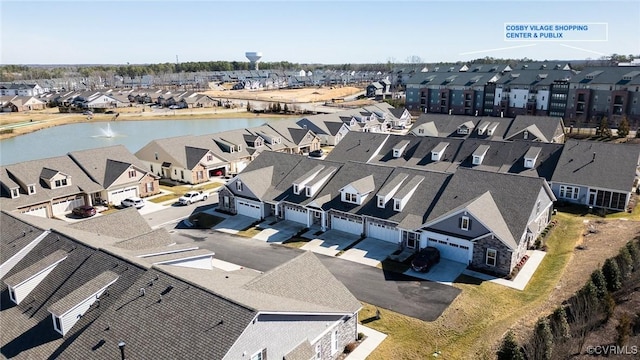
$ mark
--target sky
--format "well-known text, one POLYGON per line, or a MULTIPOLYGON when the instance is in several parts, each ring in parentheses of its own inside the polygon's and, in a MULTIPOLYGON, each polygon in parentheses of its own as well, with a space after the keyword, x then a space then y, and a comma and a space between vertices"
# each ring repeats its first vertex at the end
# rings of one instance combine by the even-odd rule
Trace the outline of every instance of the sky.
POLYGON ((265 62, 287 61, 294 63, 338 64, 359 63, 405 63, 418 59, 422 62, 447 62, 466 61, 487 56, 497 58, 563 59, 567 60, 596 59, 613 54, 640 54, 640 0, 610 1, 547 1, 503 0, 449 1, 417 0, 409 1, 370 0, 316 1, 299 0, 285 1, 225 1, 205 0, 193 1, 161 0, 131 1, 127 0, 97 1, 86 0, 60 1, 0 0, 0 64, 136 64, 211 61, 246 61, 245 51, 261 51, 265 62), (574 33, 565 33, 562 39, 505 39, 507 24, 592 24, 579 41, 572 41, 574 33))

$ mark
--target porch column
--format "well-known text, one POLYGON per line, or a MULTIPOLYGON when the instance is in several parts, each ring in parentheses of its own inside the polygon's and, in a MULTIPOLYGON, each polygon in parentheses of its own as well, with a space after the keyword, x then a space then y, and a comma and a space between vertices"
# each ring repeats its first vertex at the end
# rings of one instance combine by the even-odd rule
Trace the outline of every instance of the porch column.
POLYGON ((326 224, 325 213, 323 210, 321 213, 321 229, 322 231, 326 231, 326 224))

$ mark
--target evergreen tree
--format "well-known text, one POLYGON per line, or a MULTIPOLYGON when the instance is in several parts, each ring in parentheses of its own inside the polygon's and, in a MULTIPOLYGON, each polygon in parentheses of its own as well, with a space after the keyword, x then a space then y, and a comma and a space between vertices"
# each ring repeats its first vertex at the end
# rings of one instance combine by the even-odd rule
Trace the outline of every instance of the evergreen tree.
POLYGON ((591 280, 596 290, 596 295, 598 300, 603 300, 607 292, 607 283, 602 271, 598 267, 591 275, 591 280))
POLYGON ((513 331, 509 330, 504 336, 500 347, 497 353, 497 360, 524 360, 524 357, 515 339, 513 331))
POLYGON ((548 319, 544 318, 540 318, 536 324, 534 336, 538 339, 537 344, 537 359, 550 360, 551 358, 553 347, 553 337, 549 323, 548 319))
POLYGON ((289 111, 288 106, 285 102, 284 107, 284 112, 286 115, 289 111))
POLYGON ((566 313, 564 307, 558 307, 553 313, 551 318, 552 320, 552 327, 554 334, 555 338, 561 338, 563 339, 570 338, 570 328, 567 319, 566 313))
POLYGON ((603 137, 607 137, 607 138, 611 137, 611 130, 609 126, 608 120, 606 116, 604 116, 601 121, 600 128, 600 135, 603 137))
POLYGON ((246 112, 247 110, 247 112, 251 112, 252 110, 252 108, 250 102, 247 102, 246 112))
POLYGON ((612 259, 613 258, 608 258, 605 262, 603 266, 602 272, 606 280, 607 288, 611 292, 619 290, 621 287, 621 277, 619 268, 617 262, 612 259))
POLYGON ((626 138, 629 134, 630 130, 630 126, 626 116, 627 115, 623 116, 618 126, 617 132, 617 136, 620 138, 626 138))
POLYGON ((633 260, 631 256, 628 248, 625 246, 621 248, 621 250, 616 258, 620 272, 621 277, 621 281, 627 278, 633 269, 633 260))
POLYGON ((637 271, 640 267, 640 250, 637 245, 635 241, 629 241, 626 245, 626 247, 629 252, 631 256, 633 268, 633 271, 637 271))

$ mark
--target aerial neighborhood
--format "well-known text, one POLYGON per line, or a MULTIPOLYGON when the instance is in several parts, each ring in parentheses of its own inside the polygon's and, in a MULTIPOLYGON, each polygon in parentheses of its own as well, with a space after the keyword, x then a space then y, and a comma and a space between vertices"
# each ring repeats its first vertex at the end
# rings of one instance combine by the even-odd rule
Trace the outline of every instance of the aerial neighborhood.
MULTIPOLYGON (((608 216, 634 216, 640 176, 640 144, 623 127, 636 131, 640 125, 640 66, 586 66, 579 71, 563 61, 527 62, 512 64, 434 64, 396 68, 387 71, 257 70, 187 73, 153 76, 72 79, 0 83, 1 112, 22 113, 58 106, 62 112, 106 112, 139 105, 177 110, 231 106, 227 99, 206 94, 205 86, 233 83, 233 89, 260 91, 287 88, 359 86, 368 102, 350 106, 348 99, 333 99, 325 104, 336 111, 301 111, 255 127, 154 139, 133 153, 122 145, 69 152, 65 155, 0 165, 0 289, 2 293, 0 351, 4 358, 179 359, 362 359, 395 335, 367 329, 410 301, 406 315, 419 322, 434 322, 446 311, 468 311, 460 305, 470 287, 489 281, 495 292, 521 292, 544 271, 545 245, 562 209, 582 214, 577 227, 608 216), (237 239, 248 232, 284 226, 293 229, 277 246, 301 242, 298 254, 265 270, 225 261, 206 245, 205 237, 244 251, 237 239), (198 198, 205 211, 222 221, 203 230, 152 226, 142 204, 165 195, 172 185, 196 189, 215 182, 220 184, 198 198), (397 280, 397 299, 370 300, 368 272, 379 274, 380 298, 389 284, 397 280), (382 255, 356 264, 363 267, 356 282, 339 272, 357 256, 366 257, 367 245, 382 255), (412 261, 428 249, 435 249, 437 257, 429 272, 420 272, 412 261), (74 217, 81 207, 97 209, 81 220, 74 217), (244 225, 230 232, 221 225, 242 220, 244 225), (411 317, 412 306, 431 315, 411 317), (453 278, 442 280, 438 275, 456 269, 453 278), (407 265, 397 275, 388 264, 407 265), (604 137, 604 126, 621 135, 604 137), (176 240, 183 230, 190 242, 176 240), (458 276, 466 280, 456 288, 458 276)), ((509 327, 496 329, 498 341, 509 327)))

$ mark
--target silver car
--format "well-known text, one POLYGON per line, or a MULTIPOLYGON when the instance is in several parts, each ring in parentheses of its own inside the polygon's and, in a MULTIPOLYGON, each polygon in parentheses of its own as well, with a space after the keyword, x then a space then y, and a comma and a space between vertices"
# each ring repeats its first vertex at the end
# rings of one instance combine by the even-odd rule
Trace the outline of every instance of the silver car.
POLYGON ((121 206, 124 207, 134 207, 138 209, 142 208, 145 204, 144 200, 138 197, 131 197, 125 199, 121 201, 121 206))

